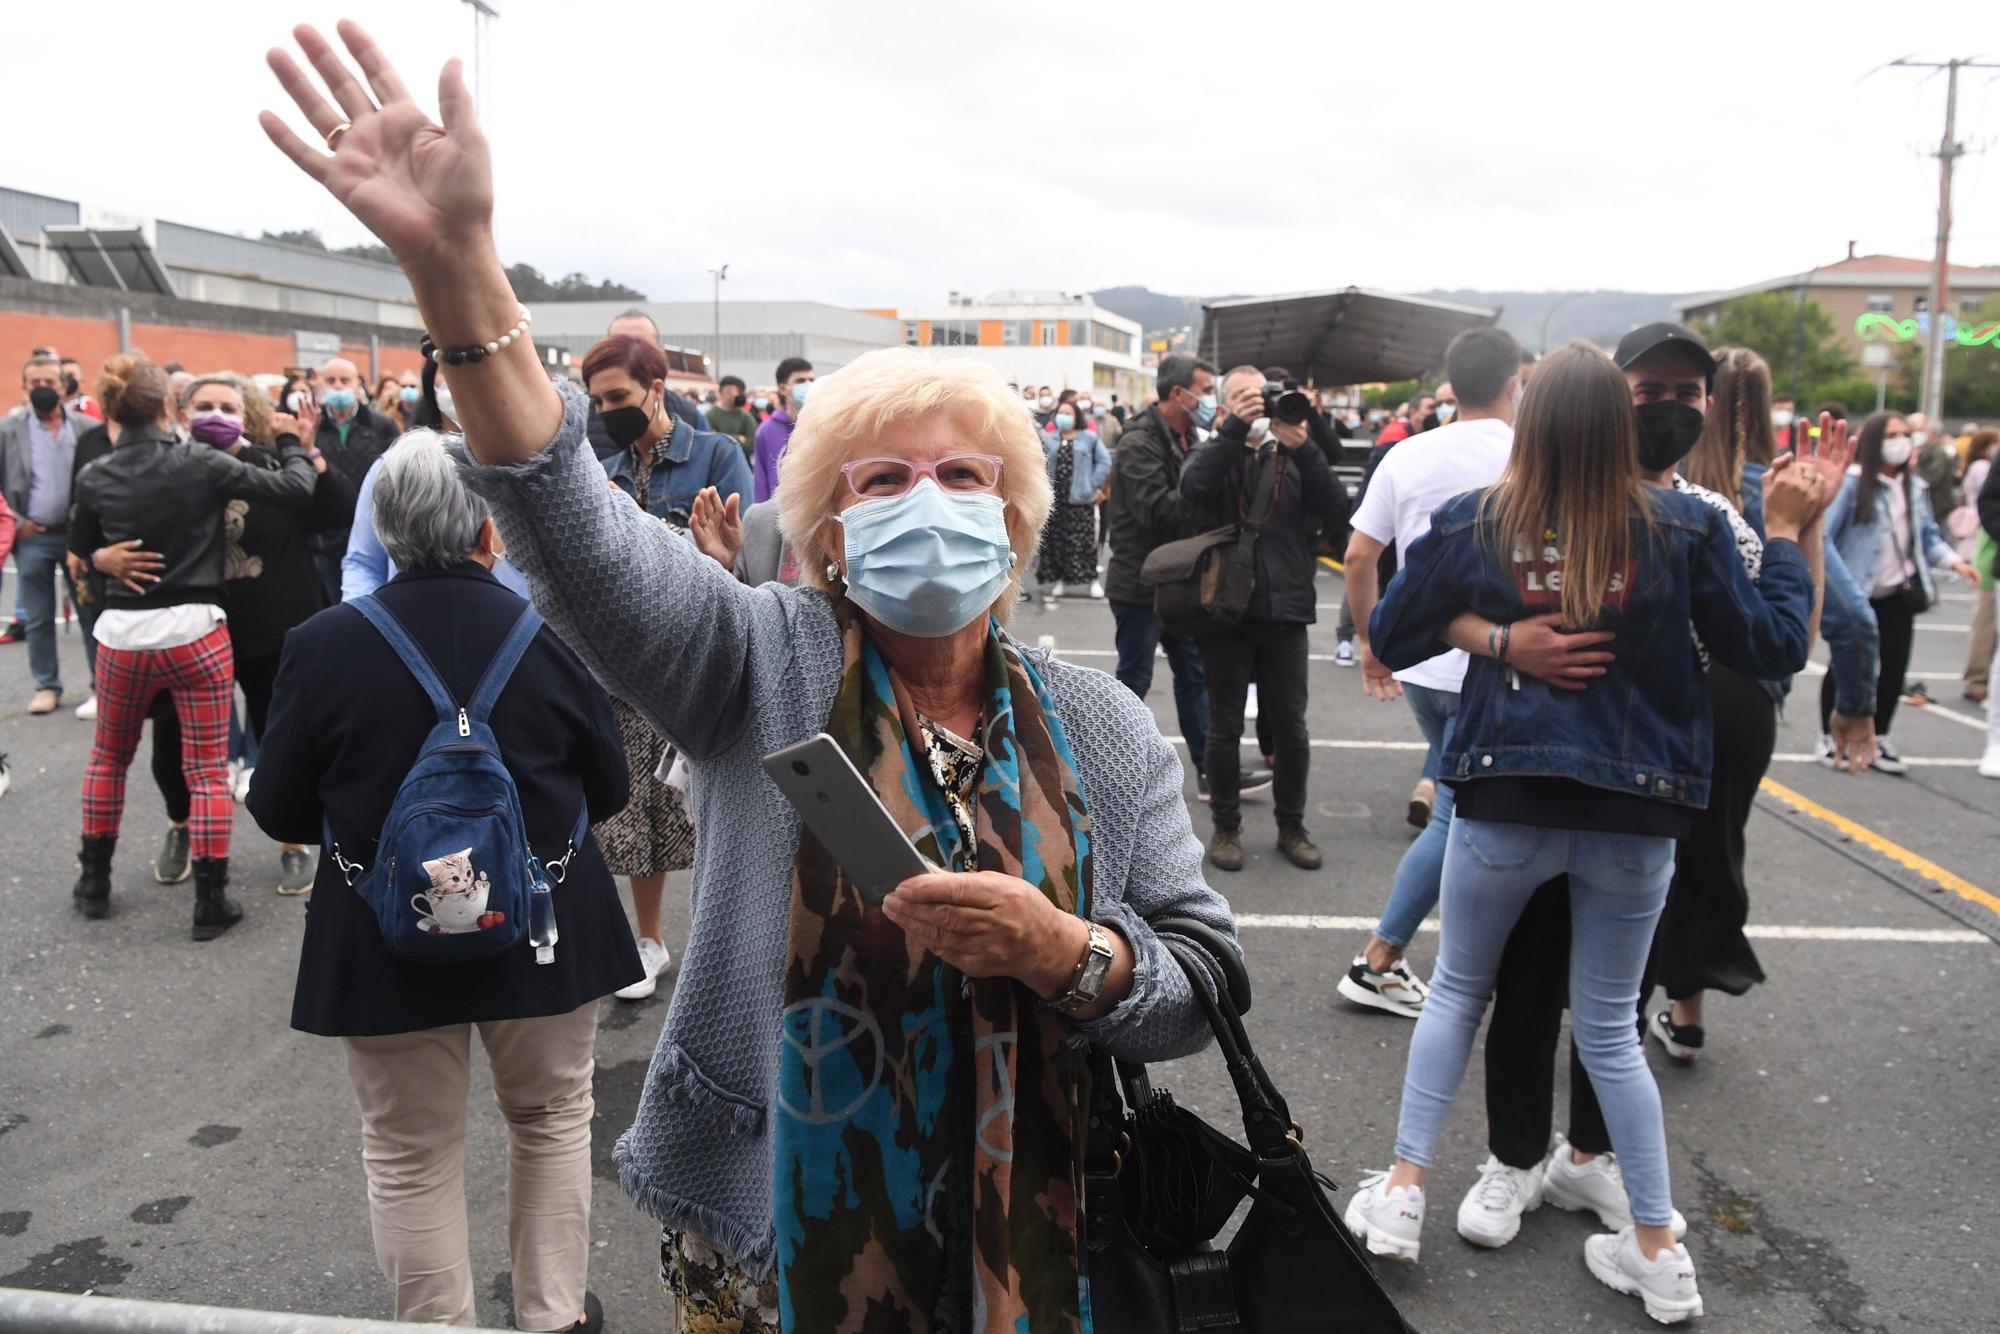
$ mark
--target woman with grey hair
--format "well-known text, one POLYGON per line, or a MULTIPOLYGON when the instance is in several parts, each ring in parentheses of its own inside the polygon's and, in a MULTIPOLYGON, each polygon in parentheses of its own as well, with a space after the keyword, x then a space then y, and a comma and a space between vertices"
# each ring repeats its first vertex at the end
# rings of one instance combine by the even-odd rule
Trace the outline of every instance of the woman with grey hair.
POLYGON ((1043 445, 1027 409, 991 366, 892 349, 868 353, 816 385, 783 459, 779 518, 801 564, 801 586, 746 586, 607 485, 587 440, 588 403, 550 385, 493 244, 490 152, 454 63, 441 80, 443 127, 431 124, 371 38, 349 22, 339 29, 362 78, 310 27, 294 31, 339 108, 282 52, 270 63, 332 156, 265 113, 266 133, 385 242, 404 265, 466 431, 470 484, 488 499, 541 608, 600 678, 690 759, 697 819, 692 933, 634 1127, 619 1142, 621 1183, 664 1226, 663 1271, 682 1329, 1081 1331, 1091 1310, 1080 1233, 1085 1046, 1133 1061, 1161 1060, 1200 1049, 1212 1030, 1168 943, 1174 917, 1203 924, 1176 937, 1234 936, 1228 904, 1204 883, 1176 756, 1143 704, 1112 677, 1027 649, 1003 629, 1053 499, 1043 445), (766 776, 763 757, 821 733, 830 735, 936 872, 910 877, 879 903, 860 893, 766 776))
MULTIPOLYGON (((430 695, 353 602, 323 610, 287 637, 263 748, 246 805, 267 834, 282 841, 326 844, 303 937, 292 1015, 294 1029, 340 1039, 360 1110, 375 1248, 402 1320, 476 1325, 462 1176, 472 1029, 486 1050, 509 1139, 509 1219, 516 1329, 598 1329, 602 1311, 588 1291, 591 1087, 597 1001, 640 976, 639 958, 612 879, 592 838, 566 858, 581 806, 593 827, 626 804, 627 768, 608 700, 578 659, 546 625, 532 639, 487 720, 517 790, 530 852, 563 869, 553 896, 559 947, 545 966, 526 947, 450 964, 412 962, 390 952, 372 909, 350 886, 347 869, 373 862, 376 835, 438 714, 430 695)), ((412 431, 383 455, 373 489, 373 524, 400 573, 370 596, 406 629, 456 700, 467 701, 527 604, 490 573, 504 549, 485 501, 465 488, 435 432, 412 431)))

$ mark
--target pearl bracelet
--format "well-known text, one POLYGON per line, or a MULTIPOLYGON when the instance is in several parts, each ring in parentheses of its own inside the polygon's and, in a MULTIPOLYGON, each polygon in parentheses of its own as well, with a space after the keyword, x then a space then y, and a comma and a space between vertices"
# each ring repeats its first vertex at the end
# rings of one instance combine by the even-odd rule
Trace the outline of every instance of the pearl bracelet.
POLYGON ((420 352, 437 364, 455 366, 483 361, 488 355, 496 355, 517 340, 526 338, 532 318, 528 308, 521 306, 519 323, 495 340, 463 348, 441 349, 426 332, 420 340, 420 352))

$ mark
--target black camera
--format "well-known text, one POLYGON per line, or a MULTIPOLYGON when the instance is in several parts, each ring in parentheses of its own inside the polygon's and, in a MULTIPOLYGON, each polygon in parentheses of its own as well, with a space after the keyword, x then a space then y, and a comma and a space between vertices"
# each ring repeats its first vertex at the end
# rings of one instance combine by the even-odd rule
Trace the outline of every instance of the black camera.
POLYGON ((1301 390, 1267 382, 1261 389, 1265 415, 1274 421, 1294 425, 1306 422, 1315 411, 1310 395, 1301 390))

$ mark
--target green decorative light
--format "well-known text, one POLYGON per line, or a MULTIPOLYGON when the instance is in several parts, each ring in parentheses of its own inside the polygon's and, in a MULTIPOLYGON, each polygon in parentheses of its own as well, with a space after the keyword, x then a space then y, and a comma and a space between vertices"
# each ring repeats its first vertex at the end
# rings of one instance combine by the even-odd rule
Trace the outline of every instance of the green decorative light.
MULTIPOLYGON (((1928 332, 1928 316, 1924 315, 1902 319, 1876 312, 1868 312, 1858 317, 1854 327, 1856 335, 1865 340, 1892 342, 1911 342, 1928 332)), ((1972 347, 2000 344, 2000 321, 1994 321, 1977 327, 1948 315, 1946 329, 1954 347, 1972 347)))

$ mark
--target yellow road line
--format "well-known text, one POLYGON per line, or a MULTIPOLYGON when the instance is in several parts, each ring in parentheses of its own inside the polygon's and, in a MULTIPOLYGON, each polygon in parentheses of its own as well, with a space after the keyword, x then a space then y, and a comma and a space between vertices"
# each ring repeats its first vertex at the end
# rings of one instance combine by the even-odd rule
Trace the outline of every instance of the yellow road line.
POLYGON ((2000 897, 1982 889, 1954 873, 1789 788, 1766 777, 1761 788, 1774 797, 1791 805, 1806 815, 1828 825, 1881 855, 1908 868, 1925 879, 1967 900, 2000 914, 2000 897))
POLYGON ((1323 555, 1318 557, 1319 562, 1327 568, 1333 571, 1344 574, 1344 565, 1339 561, 1323 555))

